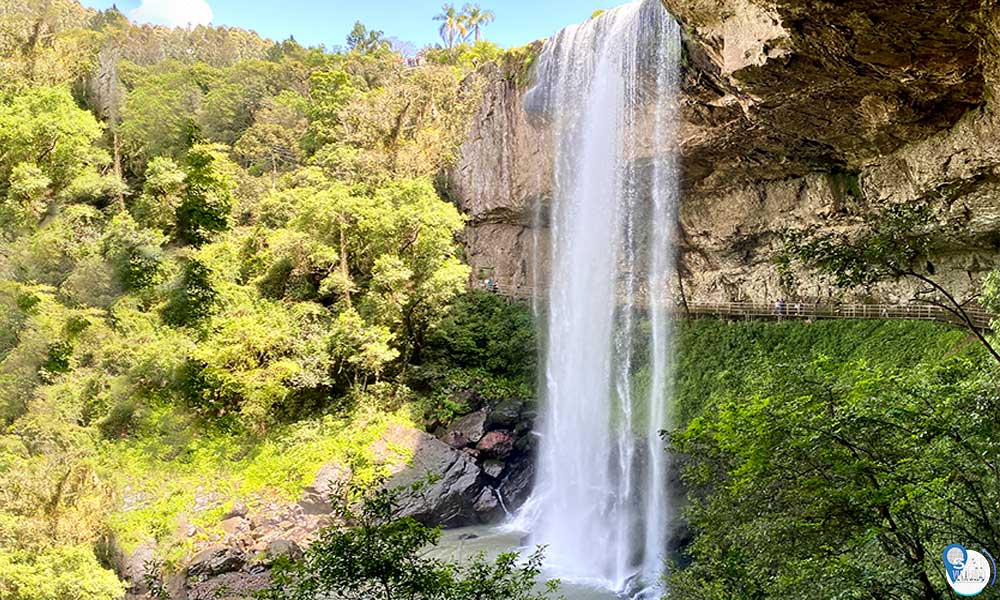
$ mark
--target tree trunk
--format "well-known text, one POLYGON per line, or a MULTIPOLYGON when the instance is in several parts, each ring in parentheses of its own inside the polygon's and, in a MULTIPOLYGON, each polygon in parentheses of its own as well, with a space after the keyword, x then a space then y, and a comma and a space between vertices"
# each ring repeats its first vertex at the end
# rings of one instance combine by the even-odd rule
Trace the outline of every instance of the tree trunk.
POLYGON ((344 285, 346 286, 344 292, 348 307, 351 307, 351 295, 349 286, 347 286, 349 281, 349 273, 347 253, 345 225, 341 222, 340 231, 340 269, 344 285))
MULTIPOLYGON (((123 172, 121 158, 120 138, 116 129, 112 131, 113 153, 113 168, 118 181, 123 181, 123 172)), ((116 200, 118 209, 121 213, 126 210, 124 191, 119 189, 116 200)))

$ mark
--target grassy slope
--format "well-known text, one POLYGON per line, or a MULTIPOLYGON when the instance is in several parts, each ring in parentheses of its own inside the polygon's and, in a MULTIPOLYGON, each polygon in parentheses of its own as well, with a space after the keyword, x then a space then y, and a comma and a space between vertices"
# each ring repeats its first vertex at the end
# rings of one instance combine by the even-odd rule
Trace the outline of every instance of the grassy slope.
POLYGON ((349 418, 327 417, 304 421, 273 431, 263 438, 254 439, 223 432, 206 432, 175 412, 166 411, 149 419, 156 426, 130 439, 104 443, 99 459, 105 477, 111 482, 124 509, 109 516, 109 526, 121 550, 131 552, 146 541, 156 541, 161 558, 172 564, 190 551, 194 542, 222 537, 217 527, 222 516, 238 501, 252 506, 272 502, 295 502, 323 464, 332 461, 351 466, 356 478, 365 479, 375 476, 375 467, 368 448, 392 422, 413 425, 408 409, 391 413, 371 410, 359 412, 349 418), (198 532, 192 539, 181 533, 188 526, 194 526, 198 532))

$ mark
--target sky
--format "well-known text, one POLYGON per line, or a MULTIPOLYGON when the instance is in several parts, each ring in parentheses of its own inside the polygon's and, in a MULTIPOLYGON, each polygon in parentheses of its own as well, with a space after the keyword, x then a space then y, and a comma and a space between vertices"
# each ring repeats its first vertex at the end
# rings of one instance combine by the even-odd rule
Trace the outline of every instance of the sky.
MULTIPOLYGON (((437 30, 439 25, 432 17, 441 11, 442 0, 137 0, 81 0, 84 5, 100 9, 108 8, 114 5, 134 21, 176 26, 210 23, 252 29, 268 38, 282 40, 292 36, 305 45, 324 45, 328 48, 341 45, 355 22, 359 20, 371 29, 382 30, 387 35, 419 46, 440 42, 437 30)), ((487 38, 505 47, 517 46, 549 36, 565 26, 586 20, 596 9, 610 7, 625 0, 478 0, 479 5, 496 13, 496 20, 483 31, 487 38)), ((464 0, 453 2, 459 9, 464 0)))

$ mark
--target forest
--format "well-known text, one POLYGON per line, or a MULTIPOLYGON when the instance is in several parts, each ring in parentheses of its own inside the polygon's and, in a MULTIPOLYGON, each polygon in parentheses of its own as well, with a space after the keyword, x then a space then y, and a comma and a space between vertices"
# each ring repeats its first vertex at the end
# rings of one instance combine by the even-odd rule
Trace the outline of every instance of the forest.
MULTIPOLYGON (((529 85, 539 45, 504 50, 486 38, 493 13, 472 5, 427 16, 443 43, 414 52, 358 22, 339 48, 305 47, 292 39, 273 41, 239 28, 200 26, 184 29, 132 24, 119 10, 93 11, 71 0, 4 0, 0 6, 0 597, 4 600, 118 600, 127 592, 117 559, 151 545, 149 593, 165 593, 163 575, 179 570, 237 504, 294 502, 331 459, 351 467, 351 486, 334 510, 346 527, 327 528, 305 555, 274 568, 276 586, 259 597, 302 600, 329 593, 358 598, 539 600, 558 597, 557 582, 544 584, 543 551, 457 565, 423 555, 441 531, 393 514, 394 493, 379 486, 387 473, 366 451, 391 423, 431 431, 469 412, 470 389, 486 404, 536 397, 543 330, 532 307, 479 289, 462 248, 467 217, 451 196, 447 177, 493 72, 520 92, 529 85)), ((661 433, 679 487, 675 536, 663 567, 664 597, 676 600, 949 598, 939 549, 954 542, 1000 551, 1000 397, 993 334, 932 322, 741 323, 690 319, 675 323, 674 425, 661 433)), ((899 215, 883 214, 852 240, 789 231, 783 268, 801 264, 845 289, 925 274, 926 249, 899 215)), ((1000 315, 1000 277, 991 275, 978 302, 1000 315)), ((637 350, 635 381, 645 381, 643 349, 637 350)))
MULTIPOLYGON (((0 10, 0 434, 0 596, 13 599, 118 598, 124 589, 108 563, 109 539, 127 552, 148 539, 164 541, 162 561, 179 560, 188 548, 169 545, 177 516, 200 494, 222 492, 244 497, 265 489, 279 497, 297 494, 322 462, 333 456, 352 457, 387 420, 418 422, 453 411, 448 391, 475 381, 497 393, 530 385, 534 347, 528 318, 520 307, 466 292, 469 275, 456 238, 464 221, 437 177, 452 158, 471 112, 478 107, 478 65, 503 58, 499 47, 442 23, 450 46, 425 52, 417 69, 379 33, 356 25, 343 49, 304 48, 292 40, 276 43, 245 30, 199 26, 190 30, 133 25, 116 9, 97 13, 68 0, 5 2, 0 10), (140 508, 119 511, 131 498, 140 508)), ((510 64, 531 59, 514 52, 510 64)))

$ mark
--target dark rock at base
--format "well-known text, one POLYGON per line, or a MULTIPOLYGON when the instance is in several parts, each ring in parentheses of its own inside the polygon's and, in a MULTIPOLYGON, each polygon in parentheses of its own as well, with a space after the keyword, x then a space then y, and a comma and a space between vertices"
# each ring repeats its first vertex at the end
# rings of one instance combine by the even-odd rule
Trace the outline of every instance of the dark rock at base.
POLYGON ((246 563, 245 557, 236 549, 223 546, 212 546, 200 552, 192 558, 188 566, 187 571, 189 577, 202 579, 240 570, 246 563))
POLYGON ((469 455, 462 451, 457 450, 428 434, 402 425, 392 424, 382 438, 371 447, 375 457, 388 461, 398 448, 413 451, 412 459, 409 464, 398 467, 392 477, 386 482, 386 486, 399 489, 399 515, 412 517, 423 523, 451 527, 457 527, 478 523, 480 520, 474 507, 484 487, 482 472, 469 455), (429 475, 433 480, 416 490, 408 489, 417 482, 426 482, 429 475))
POLYGON ((493 522, 499 519, 503 514, 503 509, 494 491, 487 487, 482 490, 474 505, 474 509, 480 517, 483 522, 493 522))
POLYGON ((521 410, 520 417, 521 422, 532 426, 538 415, 538 408, 536 400, 529 400, 524 403, 521 410))
POLYGON ((514 440, 508 431, 491 431, 482 437, 477 447, 482 456, 502 460, 506 458, 513 451, 514 440))
POLYGON ((466 441, 465 445, 478 443, 484 435, 486 430, 487 412, 483 409, 469 414, 455 420, 451 425, 448 433, 456 436, 466 441))
POLYGON ((256 592, 266 589, 271 583, 270 574, 265 571, 256 573, 234 572, 223 574, 217 577, 194 583, 190 585, 187 594, 187 600, 245 600, 251 597, 256 592))
POLYGON ((537 448, 538 438, 531 430, 518 437, 514 444, 514 450, 519 455, 532 455, 537 448))
POLYGON ((441 441, 456 449, 462 449, 470 444, 470 440, 460 432, 456 431, 449 431, 440 436, 441 441))
POLYGON ((521 399, 509 399, 500 403, 490 412, 485 424, 487 430, 491 431, 501 429, 512 429, 519 423, 521 410, 524 403, 521 399))
POLYGON ((504 470, 506 465, 503 461, 495 460, 486 460, 481 466, 484 473, 489 477, 495 480, 499 479, 504 470))
POLYGON ((144 594, 148 592, 146 581, 147 572, 154 567, 156 542, 148 541, 141 545, 120 563, 119 570, 122 577, 129 586, 130 594, 144 594))
POLYGON ((521 507, 531 494, 534 482, 535 470, 533 458, 527 457, 509 466, 509 475, 503 480, 498 489, 508 511, 513 511, 521 507))
POLYGON ((236 516, 225 519, 218 526, 229 536, 233 536, 250 531, 252 525, 250 521, 242 516, 236 516))

